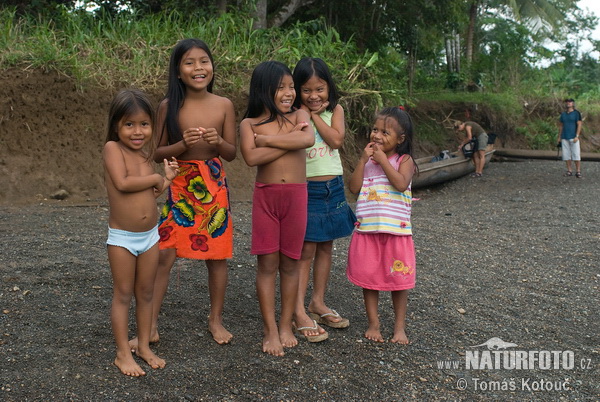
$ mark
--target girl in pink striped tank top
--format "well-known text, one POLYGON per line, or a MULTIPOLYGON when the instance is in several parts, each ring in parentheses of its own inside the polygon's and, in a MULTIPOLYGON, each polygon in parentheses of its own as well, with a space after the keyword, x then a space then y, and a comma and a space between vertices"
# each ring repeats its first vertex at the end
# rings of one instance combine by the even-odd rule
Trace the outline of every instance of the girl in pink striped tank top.
POLYGON ((394 332, 390 342, 407 345, 408 341, 405 331, 405 320, 409 289, 414 288, 416 271, 415 256, 410 217, 412 196, 411 189, 412 176, 416 169, 412 154, 413 125, 410 116, 402 109, 394 107, 384 109, 377 114, 370 136, 370 141, 364 150, 349 183, 349 191, 359 194, 356 209, 358 224, 353 234, 348 253, 347 276, 351 282, 363 288, 363 293, 369 329, 365 332, 365 338, 378 342, 385 342, 380 327, 378 311, 379 291, 391 291, 395 317, 394 332))

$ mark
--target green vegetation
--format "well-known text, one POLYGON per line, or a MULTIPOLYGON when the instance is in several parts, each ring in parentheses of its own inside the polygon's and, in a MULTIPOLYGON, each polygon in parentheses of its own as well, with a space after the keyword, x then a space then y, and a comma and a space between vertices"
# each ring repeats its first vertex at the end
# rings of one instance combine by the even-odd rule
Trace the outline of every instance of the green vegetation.
MULTIPOLYGON (((356 7, 363 3, 352 0, 344 3, 348 8, 340 11, 340 19, 345 18, 346 26, 330 24, 331 15, 310 20, 302 18, 320 11, 316 7, 300 11, 284 25, 257 30, 248 11, 216 12, 214 7, 189 11, 193 2, 187 1, 185 10, 124 12, 108 8, 92 13, 74 9, 68 4, 53 7, 51 12, 32 13, 31 9, 0 8, 0 68, 18 67, 55 70, 75 78, 80 86, 94 85, 109 88, 133 86, 159 93, 166 88, 166 74, 170 51, 177 40, 186 37, 199 37, 210 45, 215 57, 216 73, 215 92, 239 101, 246 92, 252 70, 260 62, 271 59, 282 61, 292 68, 302 56, 320 57, 327 61, 343 94, 342 103, 347 111, 349 131, 358 139, 365 138, 374 111, 385 105, 406 105, 412 108, 418 123, 419 138, 441 148, 449 141, 449 116, 485 111, 478 118, 492 130, 523 137, 532 148, 552 147, 560 99, 568 95, 578 98, 578 107, 589 114, 600 114, 600 68, 596 60, 587 55, 579 56, 576 48, 568 46, 561 50, 562 61, 543 68, 534 66, 544 50, 531 44, 532 33, 521 24, 489 16, 482 21, 491 26, 484 41, 480 41, 478 57, 460 71, 448 71, 441 62, 443 38, 449 36, 444 25, 452 17, 462 24, 467 21, 464 6, 468 1, 452 0, 452 14, 436 6, 427 11, 436 15, 436 19, 429 20, 422 15, 411 20, 411 14, 391 2, 386 12, 402 12, 401 17, 415 26, 384 26, 368 41, 374 30, 365 28, 356 7), (433 116, 418 108, 424 102, 437 103, 443 115, 433 116), (358 25, 362 27, 354 37, 348 32, 358 25)), ((416 11, 419 1, 408 2, 416 11)), ((330 11, 334 2, 325 2, 330 11)), ((161 2, 149 2, 154 7, 161 2)))
POLYGON ((352 121, 354 128, 370 124, 371 113, 384 104, 403 104, 403 96, 399 69, 388 69, 384 64, 392 62, 401 67, 402 61, 396 53, 384 59, 373 52, 358 52, 353 42, 342 42, 335 30, 325 27, 315 30, 314 34, 308 33, 315 23, 297 24, 291 29, 253 30, 251 21, 247 16, 226 14, 214 19, 190 18, 179 13, 149 15, 137 18, 124 14, 99 19, 88 13, 72 13, 65 11, 51 20, 26 16, 18 17, 13 10, 0 10, 0 45, 4 50, 0 57, 0 67, 25 66, 30 68, 53 69, 77 78, 81 85, 97 85, 107 88, 134 86, 148 91, 166 88, 166 73, 171 49, 177 40, 186 37, 199 37, 210 45, 215 58, 217 73, 215 90, 227 96, 238 96, 246 91, 253 68, 262 61, 272 59, 285 62, 291 69, 302 56, 322 57, 328 62, 339 86, 343 90, 345 106, 356 116, 364 116, 352 121))

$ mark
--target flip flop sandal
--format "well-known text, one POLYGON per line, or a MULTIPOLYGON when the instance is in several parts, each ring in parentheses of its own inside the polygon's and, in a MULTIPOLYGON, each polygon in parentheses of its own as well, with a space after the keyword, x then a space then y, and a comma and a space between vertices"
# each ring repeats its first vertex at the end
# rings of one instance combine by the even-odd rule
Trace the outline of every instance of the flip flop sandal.
POLYGON ((576 178, 582 178, 582 176, 581 172, 578 172, 575 174, 576 178))
POLYGON ((313 322, 314 326, 296 327, 294 329, 298 336, 305 339, 309 342, 314 343, 323 341, 327 339, 328 339, 328 333, 326 332, 323 333, 318 335, 306 335, 301 332, 301 331, 305 331, 310 330, 318 331, 318 327, 317 323, 314 319, 313 322))
POLYGON ((564 176, 569 177, 573 175, 571 171, 568 171, 564 173, 564 176))
POLYGON ((329 326, 329 327, 339 329, 346 328, 350 325, 348 319, 340 316, 336 311, 332 309, 332 312, 319 315, 315 313, 309 312, 309 316, 319 324, 329 326), (335 322, 328 319, 328 317, 339 318, 340 321, 335 322))

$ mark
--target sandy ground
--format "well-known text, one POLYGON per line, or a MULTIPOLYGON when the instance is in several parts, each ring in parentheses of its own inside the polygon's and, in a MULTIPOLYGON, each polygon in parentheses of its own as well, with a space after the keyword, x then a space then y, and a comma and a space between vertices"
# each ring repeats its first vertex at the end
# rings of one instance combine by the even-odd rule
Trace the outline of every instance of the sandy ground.
MULTIPOLYGON (((317 345, 303 341, 280 359, 261 353, 261 323, 254 289, 255 259, 249 255, 250 203, 234 202, 235 245, 226 304, 225 323, 234 335, 233 344, 219 347, 207 332, 208 297, 206 271, 202 263, 179 259, 160 318, 161 340, 153 349, 168 362, 164 370, 150 370, 144 378, 127 378, 113 364, 114 348, 109 321, 111 279, 105 250, 107 207, 104 198, 78 204, 47 200, 24 206, 0 206, 0 268, 0 399, 11 401, 36 400, 342 400, 598 400, 600 363, 598 300, 600 275, 598 253, 600 242, 600 163, 584 163, 584 179, 562 178, 563 164, 555 161, 525 161, 514 163, 490 163, 481 179, 464 178, 432 189, 416 192, 413 213, 417 259, 417 286, 410 294, 408 328, 411 345, 376 344, 362 338, 366 327, 361 290, 348 282, 344 274, 348 238, 337 242, 327 303, 351 320, 350 328, 330 331, 330 339, 317 345), (527 357, 520 360, 534 366, 515 370, 481 344, 493 338, 512 343, 505 351, 525 351, 533 356, 559 350, 550 363, 560 365, 546 369, 527 357), (476 352, 493 360, 467 365, 467 358, 476 352)), ((381 308, 384 336, 391 336, 393 317, 389 294, 382 293, 381 308)))

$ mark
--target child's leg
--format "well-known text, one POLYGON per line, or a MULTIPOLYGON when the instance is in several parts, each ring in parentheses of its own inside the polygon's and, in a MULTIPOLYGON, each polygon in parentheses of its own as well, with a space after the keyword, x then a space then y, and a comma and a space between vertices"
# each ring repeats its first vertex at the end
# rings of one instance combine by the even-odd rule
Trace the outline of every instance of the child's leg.
MULTIPOLYGON (((313 242, 304 242, 301 258, 298 263, 299 281, 298 291, 295 308, 294 317, 294 321, 297 328, 309 328, 314 326, 313 321, 309 316, 306 311, 305 301, 308 285, 310 278, 310 272, 313 259, 315 255, 316 247, 317 243, 313 242)), ((301 331, 306 336, 316 336, 325 333, 324 329, 318 326, 316 330, 308 329, 301 331)))
POLYGON ((225 297, 228 280, 228 269, 226 260, 206 260, 206 264, 208 269, 208 275, 210 302, 210 311, 208 327, 215 341, 220 344, 228 344, 231 340, 233 335, 223 327, 222 320, 222 315, 224 308, 225 297))
POLYGON ((258 300, 263 322, 264 331, 263 344, 263 352, 276 356, 283 356, 284 354, 275 317, 275 294, 276 278, 279 266, 279 252, 257 256, 257 264, 256 287, 258 300))
POLYGON ((366 311, 368 322, 368 328, 365 334, 365 338, 378 342, 384 342, 380 329, 380 324, 378 312, 379 291, 375 290, 367 289, 363 288, 363 294, 366 311))
POLYGON ((153 294, 157 270, 159 255, 159 247, 157 243, 149 250, 139 255, 137 259, 135 280, 136 315, 138 344, 136 354, 146 361, 152 368, 163 368, 165 365, 165 361, 157 356, 150 350, 149 345, 153 311, 153 294))
POLYGON ((111 321, 113 333, 116 342, 117 354, 114 363, 121 371, 124 374, 131 376, 141 376, 146 374, 139 365, 135 362, 128 344, 128 333, 129 311, 134 290, 136 258, 126 249, 122 247, 107 245, 109 262, 113 279, 113 295, 111 309, 111 321))
POLYGON ((332 257, 333 241, 321 242, 317 244, 313 272, 313 290, 310 304, 308 310, 319 315, 328 314, 332 314, 321 318, 330 323, 338 323, 342 321, 342 317, 333 315, 332 309, 326 306, 325 301, 325 295, 330 275, 332 263, 332 257))
MULTIPOLYGON (((176 249, 164 249, 159 251, 159 259, 156 277, 154 285, 153 300, 153 312, 150 336, 150 342, 153 343, 158 342, 160 338, 158 331, 158 318, 162 304, 168 288, 171 271, 176 259, 176 249)), ((137 350, 138 340, 136 337, 129 341, 130 348, 135 352, 137 350)))
POLYGON ((391 291, 392 300, 394 308, 395 318, 394 334, 391 340, 392 343, 406 344, 410 343, 408 339, 405 332, 405 321, 407 308, 408 296, 408 290, 403 290, 399 291, 391 291))
POLYGON ((280 253, 279 259, 280 261, 279 269, 280 275, 280 287, 281 309, 279 325, 279 333, 281 342, 284 347, 291 347, 296 346, 298 342, 293 332, 292 322, 297 298, 299 279, 298 261, 280 253))

